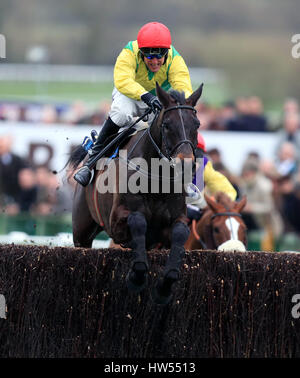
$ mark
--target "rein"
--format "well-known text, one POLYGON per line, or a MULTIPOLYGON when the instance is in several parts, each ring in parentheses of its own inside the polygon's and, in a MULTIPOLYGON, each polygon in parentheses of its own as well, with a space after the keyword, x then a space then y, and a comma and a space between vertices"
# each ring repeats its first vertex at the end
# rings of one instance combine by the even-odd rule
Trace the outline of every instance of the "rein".
MULTIPOLYGON (((219 216, 226 216, 230 218, 230 217, 234 217, 233 216, 242 218, 242 215, 239 213, 228 211, 224 211, 226 212, 221 212, 213 214, 211 217, 211 221, 215 218, 219 216)), ((216 248, 218 247, 216 241, 215 243, 215 239, 213 231, 212 232, 212 238, 216 248)), ((230 222, 230 230, 233 235, 233 228, 231 220, 230 222)))
POLYGON ((202 246, 203 249, 207 249, 207 245, 206 244, 201 238, 196 228, 197 222, 194 218, 192 221, 192 231, 195 238, 202 246))
MULTIPOLYGON (((196 224, 197 224, 196 220, 193 220, 192 223, 192 231, 195 238, 202 246, 203 249, 207 249, 207 245, 206 244, 201 238, 198 232, 197 233, 196 224)), ((217 217, 220 216, 226 216, 231 217, 229 216, 234 216, 242 218, 242 215, 239 213, 227 211, 225 212, 221 212, 213 214, 210 219, 212 220, 217 217)), ((212 231, 212 239, 215 245, 215 249, 216 248, 218 247, 215 241, 214 235, 212 231)), ((232 224, 231 227, 232 229, 232 224)))
MULTIPOLYGON (((179 112, 182 127, 183 131, 184 139, 180 141, 175 145, 171 151, 168 149, 165 138, 164 129, 164 123, 162 123, 162 141, 167 152, 167 156, 163 154, 163 153, 153 138, 151 134, 151 129, 157 120, 159 112, 155 112, 155 114, 150 126, 146 129, 138 139, 128 154, 129 157, 133 151, 145 134, 146 136, 147 134, 151 142, 158 154, 161 159, 167 162, 171 162, 171 166, 173 169, 176 165, 174 160, 171 156, 174 151, 182 144, 189 144, 192 148, 194 156, 196 151, 192 142, 186 138, 186 135, 182 115, 181 109, 192 110, 195 114, 197 111, 194 107, 187 105, 182 105, 178 104, 164 110, 163 117, 168 111, 178 110, 179 112)), ((136 170, 141 174, 152 179, 160 181, 176 181, 179 176, 177 172, 174 177, 167 179, 162 178, 160 175, 154 175, 148 172, 143 170, 140 166, 133 163, 127 157, 127 165, 132 169, 136 170)), ((147 116, 145 114, 143 117, 147 116)))

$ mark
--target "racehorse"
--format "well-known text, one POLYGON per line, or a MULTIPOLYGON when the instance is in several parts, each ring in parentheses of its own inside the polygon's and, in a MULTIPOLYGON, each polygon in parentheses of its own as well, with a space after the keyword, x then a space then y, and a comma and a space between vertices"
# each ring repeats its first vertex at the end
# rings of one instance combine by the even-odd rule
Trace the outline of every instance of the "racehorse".
MULTIPOLYGON (((195 106, 202 93, 203 84, 186 99, 183 92, 173 91, 169 93, 156 84, 157 95, 163 107, 146 130, 139 132, 128 140, 120 147, 127 152, 127 161, 119 157, 111 159, 107 169, 114 163, 115 170, 107 177, 114 182, 114 191, 102 193, 99 189, 99 183, 105 170, 97 170, 92 183, 85 188, 79 185, 75 186, 72 215, 73 239, 75 247, 91 247, 93 241, 97 234, 103 230, 112 238, 115 243, 132 249, 132 262, 126 278, 126 282, 129 289, 137 293, 144 289, 147 283, 149 267, 147 256, 147 250, 160 243, 170 250, 162 276, 157 282, 153 291, 153 298, 156 303, 167 304, 172 298, 172 288, 174 283, 179 280, 182 262, 185 252, 184 245, 189 235, 188 219, 186 213, 185 190, 179 192, 174 189, 175 185, 170 185, 170 191, 166 193, 162 191, 161 185, 156 193, 134 193, 128 190, 124 192, 120 190, 120 173, 126 170, 128 175, 126 179, 127 184, 139 170, 144 171, 136 163, 133 170, 128 170, 130 157, 132 162, 135 158, 143 158, 150 167, 151 159, 158 158, 169 162, 171 168, 170 181, 176 176, 172 171, 175 161, 182 163, 187 160, 194 165, 197 140, 197 130, 200 124, 196 114, 195 106)), ((69 159, 70 166, 75 171, 83 157, 74 152, 69 159)), ((157 178, 149 171, 146 175, 149 182, 157 178)), ((160 180, 164 180, 160 173, 160 180)))
POLYGON ((227 251, 231 251, 235 250, 240 251, 246 251, 247 241, 247 228, 240 213, 246 204, 247 200, 245 195, 239 202, 232 201, 224 192, 218 192, 214 199, 205 195, 205 199, 208 206, 205 208, 204 213, 198 222, 193 219, 191 227, 192 231, 185 245, 186 250, 203 249, 209 249, 227 251))

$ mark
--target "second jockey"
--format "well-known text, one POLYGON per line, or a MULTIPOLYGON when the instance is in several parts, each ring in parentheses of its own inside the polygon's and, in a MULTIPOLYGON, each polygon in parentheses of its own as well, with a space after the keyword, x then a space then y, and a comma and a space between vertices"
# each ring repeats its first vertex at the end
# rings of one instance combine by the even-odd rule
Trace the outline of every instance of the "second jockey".
POLYGON ((205 141, 202 135, 198 131, 198 136, 196 154, 197 161, 196 172, 193 179, 193 183, 188 185, 187 190, 188 197, 187 212, 187 216, 190 220, 199 220, 203 213, 203 208, 207 205, 203 194, 205 189, 208 190, 211 195, 219 191, 226 193, 234 202, 236 200, 237 194, 236 190, 225 176, 221 173, 215 170, 211 162, 208 158, 206 154, 207 151, 205 141))

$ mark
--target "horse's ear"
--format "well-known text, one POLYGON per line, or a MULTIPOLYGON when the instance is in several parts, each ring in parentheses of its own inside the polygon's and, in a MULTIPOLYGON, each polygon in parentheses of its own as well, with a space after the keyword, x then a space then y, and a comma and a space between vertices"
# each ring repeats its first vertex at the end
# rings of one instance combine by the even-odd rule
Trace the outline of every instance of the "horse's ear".
POLYGON ((240 201, 236 203, 236 205, 234 207, 235 211, 239 213, 243 210, 247 202, 247 198, 245 194, 240 201))
POLYGON ((219 211, 218 204, 210 197, 205 194, 204 195, 205 199, 209 207, 213 212, 217 212, 219 211))
POLYGON ((156 92, 158 97, 160 101, 164 107, 165 108, 167 108, 170 102, 170 98, 169 94, 165 91, 159 86, 158 82, 156 82, 156 92))
POLYGON ((186 98, 186 103, 194 107, 201 96, 202 95, 203 83, 202 83, 198 89, 194 92, 191 95, 187 100, 186 98))

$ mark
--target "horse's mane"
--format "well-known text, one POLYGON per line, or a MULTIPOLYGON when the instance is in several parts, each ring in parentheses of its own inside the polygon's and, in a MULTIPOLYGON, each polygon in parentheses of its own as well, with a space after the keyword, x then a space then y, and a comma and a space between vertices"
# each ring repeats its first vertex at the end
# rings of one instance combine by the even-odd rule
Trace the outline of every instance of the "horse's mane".
POLYGON ((87 154, 87 151, 81 146, 83 145, 77 145, 72 151, 68 160, 65 165, 63 169, 69 166, 70 171, 71 171, 70 175, 71 175, 83 160, 87 154))
POLYGON ((215 195, 215 201, 219 204, 225 207, 225 208, 230 210, 234 206, 234 202, 231 199, 226 193, 222 192, 217 192, 215 195))
POLYGON ((171 90, 169 93, 172 98, 178 103, 181 105, 184 105, 186 103, 185 94, 184 92, 180 92, 175 90, 171 90))

